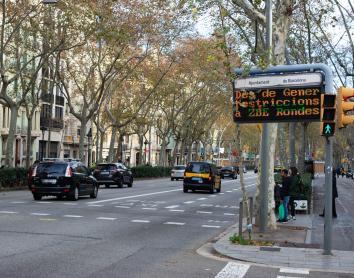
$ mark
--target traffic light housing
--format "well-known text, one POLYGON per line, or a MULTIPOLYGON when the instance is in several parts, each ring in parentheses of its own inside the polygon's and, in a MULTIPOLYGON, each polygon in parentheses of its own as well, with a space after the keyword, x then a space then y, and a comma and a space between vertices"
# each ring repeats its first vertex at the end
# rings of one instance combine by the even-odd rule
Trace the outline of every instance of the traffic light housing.
POLYGON ((337 95, 338 111, 337 120, 338 128, 343 128, 350 124, 354 124, 354 115, 347 115, 346 113, 350 111, 354 111, 354 102, 350 102, 348 98, 354 97, 354 89, 352 88, 348 88, 342 87, 337 90, 337 95))
POLYGON ((324 94, 322 95, 321 96, 321 135, 326 137, 333 136, 335 132, 336 122, 335 123, 336 113, 336 95, 332 94, 324 94))

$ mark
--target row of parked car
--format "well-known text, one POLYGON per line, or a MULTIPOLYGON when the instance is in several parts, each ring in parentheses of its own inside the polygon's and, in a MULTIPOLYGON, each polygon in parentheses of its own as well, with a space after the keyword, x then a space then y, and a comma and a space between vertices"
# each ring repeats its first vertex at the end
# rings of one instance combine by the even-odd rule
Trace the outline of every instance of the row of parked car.
POLYGON ((52 159, 48 159, 34 164, 29 172, 28 183, 34 199, 39 201, 44 196, 55 196, 59 199, 65 197, 69 198, 72 200, 78 200, 79 196, 89 195, 92 198, 96 198, 98 193, 99 186, 103 184, 107 187, 114 185, 121 187, 125 184, 129 187, 133 187, 133 177, 132 172, 121 163, 101 163, 97 165, 94 171, 90 171, 84 164, 77 160, 69 159, 64 160, 52 159))

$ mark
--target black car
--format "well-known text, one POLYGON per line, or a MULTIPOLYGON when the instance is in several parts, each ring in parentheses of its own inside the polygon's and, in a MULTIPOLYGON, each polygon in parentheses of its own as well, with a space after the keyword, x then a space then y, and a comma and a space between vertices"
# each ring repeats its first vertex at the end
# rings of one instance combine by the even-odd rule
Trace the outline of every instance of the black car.
POLYGON ((224 166, 226 167, 222 167, 220 171, 221 177, 222 178, 224 179, 225 177, 229 177, 233 179, 237 179, 237 174, 238 172, 236 168, 231 166, 224 166))
POLYGON ((120 189, 125 183, 128 187, 132 187, 133 183, 133 177, 132 173, 124 164, 120 163, 99 163, 101 164, 97 164, 96 169, 95 169, 93 174, 95 178, 96 178, 99 185, 104 184, 107 188, 111 185, 117 185, 120 189))
POLYGON ((54 160, 50 161, 42 161, 33 168, 31 177, 29 180, 30 185, 29 186, 35 200, 41 200, 42 196, 57 196, 57 198, 67 197, 73 200, 78 200, 79 196, 88 195, 92 198, 96 198, 98 193, 98 185, 96 180, 92 175, 88 168, 84 166, 84 164, 77 161, 54 160))

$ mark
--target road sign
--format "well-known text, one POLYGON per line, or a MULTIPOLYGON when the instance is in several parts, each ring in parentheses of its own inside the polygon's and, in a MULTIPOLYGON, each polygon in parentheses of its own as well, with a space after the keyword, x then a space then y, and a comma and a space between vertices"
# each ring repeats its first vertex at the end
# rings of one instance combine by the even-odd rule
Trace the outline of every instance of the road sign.
POLYGON ((318 73, 303 73, 301 74, 289 74, 261 76, 257 76, 244 78, 240 78, 234 81, 234 85, 236 89, 254 89, 269 88, 290 87, 313 86, 318 86, 322 84, 322 74, 318 73))

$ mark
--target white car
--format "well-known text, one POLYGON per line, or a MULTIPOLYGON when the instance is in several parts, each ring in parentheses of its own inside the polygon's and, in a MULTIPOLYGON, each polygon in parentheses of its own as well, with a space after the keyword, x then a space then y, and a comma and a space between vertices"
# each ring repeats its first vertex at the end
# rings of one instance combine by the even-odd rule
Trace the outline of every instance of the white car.
POLYGON ((171 171, 171 181, 175 180, 182 179, 184 178, 184 174, 186 167, 183 165, 177 165, 173 167, 171 171))

